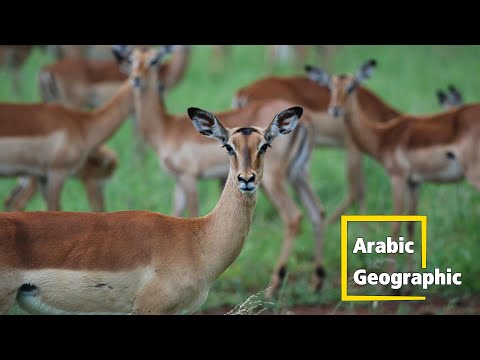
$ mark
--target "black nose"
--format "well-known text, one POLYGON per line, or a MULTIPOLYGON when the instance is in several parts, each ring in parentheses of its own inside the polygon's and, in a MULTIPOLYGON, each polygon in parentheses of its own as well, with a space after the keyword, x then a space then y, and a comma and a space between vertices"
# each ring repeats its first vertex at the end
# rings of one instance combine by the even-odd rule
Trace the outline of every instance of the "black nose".
POLYGON ((141 85, 141 79, 139 77, 135 77, 133 80, 133 83, 136 88, 139 88, 141 85))
POLYGON ((336 106, 330 108, 330 114, 335 117, 339 117, 341 113, 341 111, 340 107, 336 106))
POLYGON ((245 184, 253 183, 255 180, 255 175, 250 176, 250 179, 249 177, 247 181, 243 176, 239 175, 238 178, 239 181, 242 182, 247 183, 245 184))

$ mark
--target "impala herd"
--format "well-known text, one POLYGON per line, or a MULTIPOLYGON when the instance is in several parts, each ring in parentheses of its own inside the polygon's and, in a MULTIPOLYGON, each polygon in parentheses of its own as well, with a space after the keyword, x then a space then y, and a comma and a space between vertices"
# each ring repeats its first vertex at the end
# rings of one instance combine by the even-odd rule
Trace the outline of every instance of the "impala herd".
MULTIPOLYGON (((389 175, 393 197, 393 214, 416 214, 421 182, 453 182, 466 179, 480 191, 480 148, 476 139, 480 136, 479 105, 464 105, 460 92, 453 86, 436 93, 444 110, 435 116, 403 115, 361 84, 372 75, 377 63, 369 59, 356 73, 334 75, 314 66, 305 66, 305 76, 266 77, 236 91, 232 110, 211 112, 191 106, 184 114, 169 114, 164 95, 184 78, 190 61, 192 47, 185 45, 155 47, 118 45, 110 47, 115 59, 90 59, 83 56, 89 46, 57 46, 59 60, 41 69, 38 78, 42 102, 34 104, 0 103, 0 176, 18 178, 18 183, 5 201, 6 213, 0 213, 0 314, 7 314, 15 303, 32 314, 182 314, 194 312, 203 304, 213 283, 239 256, 252 223, 258 188, 262 189, 277 210, 284 226, 283 244, 266 296, 277 295, 287 273, 287 262, 300 227, 302 212, 289 190, 289 184, 305 209, 313 229, 315 245, 315 266, 312 283, 315 290, 320 291, 327 275, 323 265, 323 248, 325 225, 335 222, 356 202, 361 213, 367 213, 362 156, 366 155, 378 161, 389 175), (160 168, 175 180, 172 216, 143 211, 106 212, 103 188, 114 174, 120 160, 114 151, 105 144, 130 115, 134 116, 140 137, 157 155, 160 168), (313 189, 310 178, 310 161, 315 147, 337 147, 345 149, 349 194, 326 221, 324 208, 313 189), (62 213, 61 195, 65 180, 74 175, 83 182, 93 213, 62 213), (214 210, 206 216, 199 217, 198 183, 199 179, 217 179, 224 183, 223 192, 214 210), (49 212, 22 212, 39 188, 49 212)), ((10 56, 10 66, 19 67, 33 46, 27 45, 0 45, 0 58, 10 56)), ((401 223, 393 224, 393 239, 398 238, 401 223)), ((408 237, 413 238, 413 223, 408 224, 408 237)), ((223 51, 219 46, 214 52, 220 55, 223 51)), ((390 271, 397 265, 392 258, 390 271)))

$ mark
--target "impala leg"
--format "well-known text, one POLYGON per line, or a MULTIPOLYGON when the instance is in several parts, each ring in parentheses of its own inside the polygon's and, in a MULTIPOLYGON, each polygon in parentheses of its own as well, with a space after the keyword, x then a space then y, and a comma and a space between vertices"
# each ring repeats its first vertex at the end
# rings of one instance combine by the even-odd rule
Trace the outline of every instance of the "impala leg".
POLYGON ((315 243, 315 274, 313 282, 314 288, 316 291, 320 291, 323 286, 325 276, 325 272, 323 264, 323 253, 324 231, 323 221, 324 217, 324 212, 321 205, 312 188, 310 183, 308 174, 306 173, 298 177, 292 183, 300 199, 306 210, 314 229, 315 243))
POLYGON ((187 200, 187 196, 185 191, 182 187, 177 180, 175 187, 174 195, 173 206, 172 216, 176 217, 180 217, 184 214, 183 213, 186 208, 187 200))
POLYGON ((65 181, 69 175, 65 172, 55 172, 50 174, 45 178, 41 180, 42 193, 45 199, 49 211, 61 211, 61 203, 60 205, 61 194, 65 181))
POLYGON ((327 221, 329 225, 335 222, 358 200, 359 205, 359 211, 362 215, 366 213, 365 184, 364 179, 364 175, 362 163, 362 156, 360 152, 351 141, 346 145, 347 168, 346 170, 348 182, 348 196, 338 207, 327 221))
POLYGON ((182 176, 177 178, 177 182, 175 191, 174 206, 174 216, 181 216, 186 207, 188 211, 189 216, 193 218, 198 217, 199 211, 199 205, 197 187, 197 181, 195 177, 189 176, 182 176))
MULTIPOLYGON (((393 194, 393 215, 403 215, 404 211, 404 203, 406 187, 406 181, 404 177, 398 176, 392 176, 391 181, 392 190, 393 194)), ((392 240, 397 241, 400 234, 401 222, 395 222, 392 226, 392 240)), ((395 272, 396 268, 396 258, 395 254, 390 254, 389 261, 390 259, 389 268, 389 272, 391 273, 395 272)))
POLYGON ((23 177, 19 178, 17 187, 11 192, 9 196, 5 202, 5 209, 8 211, 24 211, 28 203, 37 191, 38 185, 38 180, 34 177, 23 177))
POLYGON ((284 224, 284 237, 281 252, 272 276, 272 280, 266 295, 269 298, 273 297, 280 288, 287 272, 287 261, 292 250, 294 241, 299 232, 300 225, 302 214, 289 194, 285 185, 277 176, 277 179, 272 179, 264 178, 263 185, 265 192, 279 213, 284 224))
POLYGON ((86 179, 82 179, 87 195, 91 208, 93 212, 105 212, 106 210, 104 195, 104 180, 97 180, 88 178, 86 179))
MULTIPOLYGON (((410 182, 408 185, 409 204, 408 211, 408 215, 417 215, 419 196, 419 184, 410 182)), ((408 241, 413 241, 414 237, 415 226, 415 222, 411 221, 407 223, 407 231, 408 241)), ((407 259, 408 265, 408 271, 413 272, 413 256, 409 254, 407 259)))

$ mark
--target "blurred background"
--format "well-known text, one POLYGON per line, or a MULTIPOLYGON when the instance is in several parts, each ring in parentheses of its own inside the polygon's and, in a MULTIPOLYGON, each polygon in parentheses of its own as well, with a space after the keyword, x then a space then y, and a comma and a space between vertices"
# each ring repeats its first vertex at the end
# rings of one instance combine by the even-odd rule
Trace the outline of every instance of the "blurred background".
MULTIPOLYGON (((193 106, 216 112, 231 109, 233 94, 240 88, 268 75, 304 75, 304 64, 320 66, 332 73, 353 73, 368 59, 377 59, 378 66, 371 78, 363 84, 399 111, 415 114, 428 114, 442 111, 435 92, 453 83, 461 92, 465 103, 476 102, 480 93, 480 81, 476 77, 479 68, 480 46, 386 46, 338 45, 297 48, 293 46, 249 46, 233 45, 228 47, 206 46, 192 46, 187 70, 181 82, 166 95, 168 113, 178 114, 193 106)), ((311 307, 313 313, 409 313, 421 311, 439 313, 480 313, 480 265, 475 259, 480 256, 479 220, 480 210, 480 195, 467 183, 447 185, 423 185, 421 192, 419 215, 428 215, 428 269, 449 268, 462 273, 462 286, 431 287, 425 295, 430 299, 422 304, 368 304, 340 302, 340 223, 329 225, 326 232, 324 260, 328 278, 322 293, 313 293, 309 283, 313 267, 313 239, 311 227, 305 218, 288 265, 289 272, 279 298, 266 306, 274 313, 301 312, 311 307)), ((243 251, 238 259, 214 285, 201 311, 223 313, 265 289, 279 253, 283 234, 283 225, 271 203, 260 193, 253 224, 243 251)), ((118 170, 105 187, 107 211, 146 210, 169 214, 172 208, 173 181, 159 166, 157 157, 150 148, 138 153, 132 121, 127 121, 107 144, 119 155, 118 170)), ((40 102, 38 73, 42 66, 52 63, 61 54, 51 46, 34 46, 25 53, 18 66, 13 66, 11 55, 2 50, 1 57, 3 66, 0 70, 0 102, 40 102)), ((315 149, 311 170, 313 187, 327 212, 332 212, 346 195, 345 157, 342 149, 315 149)), ((381 167, 373 160, 365 158, 364 163, 367 180, 367 201, 369 214, 391 214, 391 194, 388 178, 381 167)), ((62 208, 67 211, 91 211, 80 181, 71 178, 62 193, 62 208)), ((202 180, 199 187, 201 215, 209 213, 217 203, 221 191, 217 181, 202 180)), ((383 240, 388 228, 381 225, 368 225, 370 240, 383 240)), ((1 179, 0 193, 4 200, 15 185, 15 179, 1 179)), ((47 209, 38 193, 26 208, 30 211, 47 209)), ((95 58, 113 58, 108 47, 87 54, 95 58)), ((352 270, 361 267, 363 263, 352 260, 352 270)), ((360 234, 362 229, 353 228, 351 235, 360 234)), ((357 215, 357 207, 348 212, 357 215)))

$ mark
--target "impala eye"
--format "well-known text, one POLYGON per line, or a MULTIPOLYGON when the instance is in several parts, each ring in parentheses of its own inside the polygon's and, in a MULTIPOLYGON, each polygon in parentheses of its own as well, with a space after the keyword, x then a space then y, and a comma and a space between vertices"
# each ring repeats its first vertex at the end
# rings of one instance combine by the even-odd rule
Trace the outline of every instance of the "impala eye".
POLYGON ((267 143, 266 143, 260 148, 259 152, 261 153, 265 153, 271 145, 267 143))
POLYGON ((224 144, 224 147, 227 151, 229 154, 230 155, 235 155, 235 151, 234 150, 230 145, 226 144, 225 146, 224 144))

